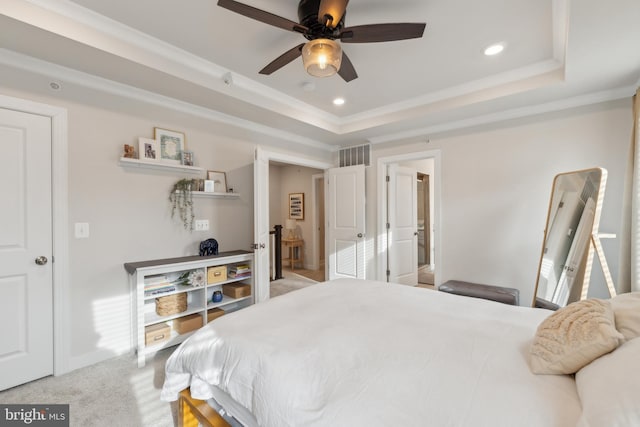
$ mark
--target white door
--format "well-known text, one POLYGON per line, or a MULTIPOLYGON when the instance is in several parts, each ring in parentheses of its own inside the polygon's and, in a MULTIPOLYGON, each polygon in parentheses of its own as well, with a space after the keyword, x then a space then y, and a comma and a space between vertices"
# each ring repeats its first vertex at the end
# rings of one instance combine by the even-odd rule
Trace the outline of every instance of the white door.
POLYGON ((329 259, 328 265, 329 279, 342 278, 352 278, 365 279, 365 261, 365 169, 362 165, 339 168, 332 168, 327 171, 327 191, 328 207, 327 220, 329 259))
POLYGON ((255 302, 261 302, 269 299, 269 245, 270 237, 268 208, 269 192, 268 170, 269 165, 263 150, 258 146, 255 151, 254 166, 254 244, 256 245, 254 251, 254 273, 253 271, 255 294, 255 302))
POLYGON ((387 229, 388 235, 387 239, 388 245, 388 281, 407 285, 416 286, 418 282, 418 275, 417 266, 418 262, 417 201, 417 170, 392 164, 388 166, 388 178, 387 186, 388 196, 388 207, 387 216, 389 225, 387 229))
POLYGON ((51 118, 0 108, 0 193, 2 197, 2 208, 0 212, 0 322, 2 332, 0 336, 0 391, 53 373, 53 299, 51 183, 51 118))

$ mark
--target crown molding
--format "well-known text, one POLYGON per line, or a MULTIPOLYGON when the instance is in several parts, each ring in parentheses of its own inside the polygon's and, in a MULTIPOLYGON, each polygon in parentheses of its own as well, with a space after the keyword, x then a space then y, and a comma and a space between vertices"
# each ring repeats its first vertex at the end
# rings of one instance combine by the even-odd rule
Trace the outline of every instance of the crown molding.
POLYGON ((181 79, 332 133, 336 135, 343 135, 382 124, 405 119, 410 116, 447 107, 447 100, 460 104, 476 102, 476 94, 482 90, 487 97, 491 89, 503 94, 508 86, 513 91, 519 90, 514 83, 520 81, 523 88, 528 85, 527 80, 555 71, 564 70, 568 24, 569 0, 552 0, 553 58, 542 62, 461 85, 448 88, 404 101, 341 118, 260 83, 245 76, 232 72, 233 85, 226 85, 223 78, 231 71, 212 62, 67 0, 3 0, 0 6, 0 13, 28 24, 136 63, 158 70, 181 79))
POLYGON ((456 86, 398 103, 343 118, 342 129, 344 133, 362 129, 364 123, 387 117, 390 122, 392 115, 400 111, 406 112, 412 110, 418 110, 430 106, 436 109, 443 109, 450 104, 470 103, 477 102, 477 94, 483 92, 487 95, 487 91, 498 92, 503 96, 538 87, 542 84, 549 84, 554 81, 562 80, 564 73, 564 65, 554 60, 547 60, 528 66, 495 75, 456 86), (443 106, 438 108, 438 104, 443 106))
POLYGON ((373 145, 415 138, 426 138, 432 135, 451 131, 531 116, 574 108, 632 97, 636 89, 633 85, 605 91, 597 92, 556 101, 503 111, 456 121, 449 122, 412 130, 384 135, 367 140, 373 145))
POLYGON ((12 18, 86 45, 145 66, 155 69, 190 82, 241 100, 332 132, 339 132, 340 121, 338 117, 232 71, 233 82, 231 86, 224 83, 224 76, 230 71, 214 63, 154 37, 67 0, 3 0, 0 6, 0 13, 12 18))
POLYGON ((37 74, 59 79, 87 88, 138 101, 189 114, 194 116, 244 129, 281 140, 331 152, 334 147, 323 142, 253 122, 223 113, 215 110, 200 106, 117 82, 31 57, 5 49, 0 48, 0 64, 31 72, 37 74))

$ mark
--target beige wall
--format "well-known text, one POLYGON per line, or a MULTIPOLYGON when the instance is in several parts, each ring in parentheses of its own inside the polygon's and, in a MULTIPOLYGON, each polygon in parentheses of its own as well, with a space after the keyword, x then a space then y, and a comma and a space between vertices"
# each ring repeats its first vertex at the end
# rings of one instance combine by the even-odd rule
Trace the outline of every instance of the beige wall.
MULTIPOLYGON (((218 240, 221 251, 248 249, 253 240, 253 160, 256 143, 249 140, 257 136, 246 135, 249 142, 226 136, 217 123, 168 110, 118 98, 97 102, 88 91, 59 98, 13 89, 0 87, 2 94, 65 108, 68 112, 69 278, 68 286, 70 299, 62 304, 68 313, 70 329, 62 332, 68 337, 69 348, 63 352, 69 356, 68 366, 73 369, 130 351, 130 309, 129 288, 123 263, 198 254, 199 242, 210 237, 218 240), (226 171, 228 186, 241 195, 239 199, 195 198, 194 203, 196 219, 209 219, 210 231, 187 232, 178 219, 172 219, 168 195, 173 183, 182 178, 197 177, 173 172, 122 168, 118 163, 124 144, 136 144, 139 136, 152 138, 155 126, 185 132, 188 149, 195 153, 195 164, 207 170, 226 171), (73 232, 75 222, 88 222, 91 236, 87 239, 74 239, 73 232)), ((275 150, 292 154, 296 152, 282 147, 270 147, 275 150)))
MULTIPOLYGON (((621 258, 630 237, 622 229, 624 206, 625 177, 631 138, 631 103, 630 99, 532 117, 459 132, 452 136, 431 139, 431 143, 420 142, 399 147, 389 146, 373 146, 372 166, 367 169, 367 236, 375 236, 377 232, 377 162, 380 157, 430 150, 439 151, 441 158, 441 185, 440 222, 435 225, 440 231, 440 258, 436 257, 438 282, 454 279, 518 288, 521 293, 521 304, 529 304, 533 294, 553 177, 558 173, 598 166, 607 168, 609 175, 600 228, 602 232, 616 233, 619 238, 603 240, 603 246, 618 289, 628 289, 629 284, 621 258)), ((590 296, 606 297, 607 293, 597 261, 594 266, 590 296)), ((368 278, 376 277, 378 271, 372 262, 367 271, 368 278)))
POLYGON ((283 197, 281 189, 281 185, 282 167, 274 164, 269 164, 269 221, 271 229, 276 225, 280 225, 284 226, 282 206, 282 199, 283 197))
MULTIPOLYGON (((229 136, 217 123, 169 110, 88 91, 72 92, 62 97, 3 87, 1 93, 68 109, 69 133, 69 229, 70 301, 64 301, 72 329, 63 332, 70 338, 69 356, 72 369, 130 350, 129 291, 123 262, 196 254, 199 241, 212 236, 219 241, 221 250, 246 249, 253 239, 253 150, 261 136, 248 133, 242 138, 229 136), (152 137, 154 126, 184 131, 189 149, 194 151, 196 164, 206 169, 226 171, 229 184, 242 196, 237 200, 196 199, 196 218, 210 220, 210 232, 185 232, 177 221, 171 219, 167 192, 182 175, 156 171, 132 171, 118 166, 123 143, 135 143, 138 136, 152 137), (72 234, 75 222, 89 222, 91 234, 89 239, 75 239, 72 234)), ((541 244, 551 183, 556 173, 595 166, 603 166, 610 171, 600 230, 618 234, 618 239, 602 241, 617 286, 623 290, 629 283, 618 283, 622 266, 620 254, 629 237, 621 232, 624 184, 630 142, 631 122, 630 99, 534 117, 458 133, 452 136, 401 146, 373 146, 372 166, 367 169, 367 233, 374 241, 377 230, 376 164, 378 157, 423 150, 440 150, 442 194, 440 212, 441 259, 437 260, 439 280, 458 279, 520 288, 523 304, 531 299, 541 244)), ((305 192, 305 221, 299 223, 303 238, 310 236, 311 176, 319 170, 291 166, 281 173, 281 194, 305 192)), ((603 295, 600 270, 596 264, 592 295, 603 295)), ((368 278, 376 278, 375 246, 372 242, 368 278)), ((280 222, 285 221, 287 197, 281 199, 280 222)), ((279 150, 297 156, 300 150, 277 146, 279 150)))
MULTIPOLYGON (((304 213, 304 220, 297 220, 297 231, 298 237, 302 238, 305 242, 304 249, 304 260, 305 268, 309 268, 313 256, 314 240, 312 221, 312 216, 316 206, 312 196, 313 182, 312 175, 323 173, 323 171, 317 169, 292 165, 280 166, 280 195, 281 193, 280 207, 281 211, 280 222, 284 227, 286 219, 288 219, 289 205, 289 193, 304 193, 304 200, 305 204, 304 213)), ((286 235, 286 230, 283 230, 283 234, 286 235)), ((287 258, 287 253, 282 255, 287 258)))

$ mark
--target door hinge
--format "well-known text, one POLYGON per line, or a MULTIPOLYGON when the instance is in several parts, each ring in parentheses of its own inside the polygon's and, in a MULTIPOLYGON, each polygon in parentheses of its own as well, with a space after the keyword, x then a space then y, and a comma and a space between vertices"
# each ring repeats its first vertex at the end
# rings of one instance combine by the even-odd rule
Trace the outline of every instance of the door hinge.
POLYGON ((388 174, 386 177, 386 182, 390 182, 390 177, 388 174))
POLYGON ((386 223, 386 226, 387 230, 390 229, 390 223, 386 223))
POLYGON ((389 280, 390 276, 390 270, 386 270, 387 281, 389 280))
POLYGON ((254 243, 250 245, 250 248, 254 250, 263 249, 267 246, 263 243, 257 244, 259 243, 254 243))

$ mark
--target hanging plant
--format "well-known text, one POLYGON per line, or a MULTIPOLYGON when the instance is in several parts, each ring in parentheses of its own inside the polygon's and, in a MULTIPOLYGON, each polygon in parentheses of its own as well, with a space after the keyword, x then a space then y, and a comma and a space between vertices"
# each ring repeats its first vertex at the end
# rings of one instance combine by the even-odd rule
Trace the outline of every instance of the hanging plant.
POLYGON ((197 188, 197 181, 194 179, 182 179, 175 183, 170 193, 169 199, 172 205, 172 210, 171 214, 172 218, 176 215, 176 211, 178 212, 185 229, 193 231, 194 220, 195 216, 193 210, 193 202, 192 189, 197 188))

